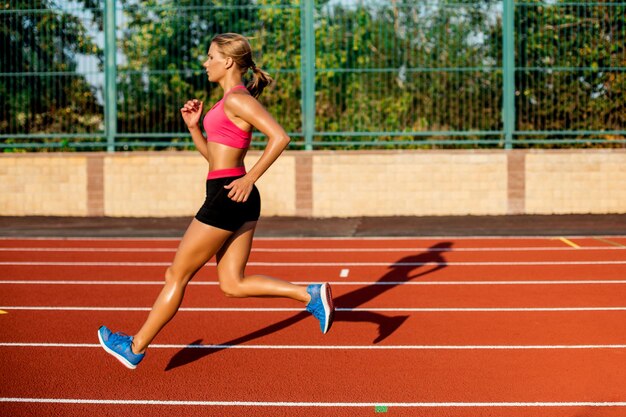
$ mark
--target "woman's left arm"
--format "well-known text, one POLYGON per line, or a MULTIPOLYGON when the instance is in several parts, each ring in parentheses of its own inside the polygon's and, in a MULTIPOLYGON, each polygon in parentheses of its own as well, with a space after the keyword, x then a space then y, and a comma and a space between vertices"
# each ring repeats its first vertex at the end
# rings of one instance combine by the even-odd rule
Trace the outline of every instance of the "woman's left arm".
POLYGON ((254 184, 276 160, 288 145, 290 141, 289 137, 282 127, 260 103, 252 96, 245 94, 231 94, 225 104, 225 108, 230 112, 253 126, 267 136, 268 142, 261 157, 245 176, 230 183, 230 184, 224 187, 230 190, 228 197, 237 202, 245 202, 250 194, 254 184))

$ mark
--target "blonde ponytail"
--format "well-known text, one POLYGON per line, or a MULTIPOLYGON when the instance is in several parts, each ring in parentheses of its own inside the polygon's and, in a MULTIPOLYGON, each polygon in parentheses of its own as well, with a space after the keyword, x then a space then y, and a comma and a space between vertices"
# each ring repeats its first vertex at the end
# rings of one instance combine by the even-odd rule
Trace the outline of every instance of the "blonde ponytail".
POLYGON ((259 68, 253 63, 250 68, 253 72, 252 76, 252 80, 248 83, 246 87, 250 93, 253 97, 258 98, 264 89, 266 87, 273 83, 273 78, 266 72, 259 68))

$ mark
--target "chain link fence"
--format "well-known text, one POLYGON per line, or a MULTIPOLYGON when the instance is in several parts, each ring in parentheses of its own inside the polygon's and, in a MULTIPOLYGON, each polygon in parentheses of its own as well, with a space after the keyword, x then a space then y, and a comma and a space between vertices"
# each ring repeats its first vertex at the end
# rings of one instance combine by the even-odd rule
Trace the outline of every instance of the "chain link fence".
MULTIPOLYGON (((257 64, 274 76, 277 82, 260 99, 291 135, 294 149, 400 149, 458 147, 468 148, 561 147, 623 147, 626 143, 626 2, 475 0, 352 0, 78 0, 59 2, 51 0, 10 0, 0 5, 0 43, 2 50, 0 77, 0 146, 4 151, 192 149, 193 145, 178 110, 191 97, 210 103, 220 99, 221 90, 208 82, 202 66, 212 35, 233 30, 250 38, 257 64)), ((265 137, 257 132, 253 145, 262 146, 265 137)))

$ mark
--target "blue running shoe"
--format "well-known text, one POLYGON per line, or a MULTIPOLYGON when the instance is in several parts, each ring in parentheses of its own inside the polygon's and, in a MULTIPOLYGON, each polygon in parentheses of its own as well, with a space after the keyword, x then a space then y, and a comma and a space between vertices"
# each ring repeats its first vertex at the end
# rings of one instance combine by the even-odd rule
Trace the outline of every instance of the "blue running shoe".
POLYGON ((311 301, 306 305, 306 310, 313 314, 320 322, 320 327, 323 334, 327 333, 333 323, 335 310, 329 283, 324 284, 312 284, 307 287, 307 291, 311 296, 311 301))
POLYGON ((121 333, 113 333, 105 326, 101 326, 98 331, 99 340, 104 350, 116 358, 129 369, 135 369, 137 365, 141 362, 145 355, 146 354, 136 354, 132 352, 132 337, 121 333))

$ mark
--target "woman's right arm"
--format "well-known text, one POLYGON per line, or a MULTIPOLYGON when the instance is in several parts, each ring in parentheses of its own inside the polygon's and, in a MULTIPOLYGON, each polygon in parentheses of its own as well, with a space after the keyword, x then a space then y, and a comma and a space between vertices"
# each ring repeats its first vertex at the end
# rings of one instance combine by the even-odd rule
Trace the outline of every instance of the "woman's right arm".
POLYGON ((187 126, 192 137, 192 139, 196 147, 206 160, 209 161, 209 155, 207 142, 201 131, 199 124, 202 113, 203 105, 201 101, 195 99, 193 100, 189 100, 181 109, 181 114, 185 123, 187 126))

